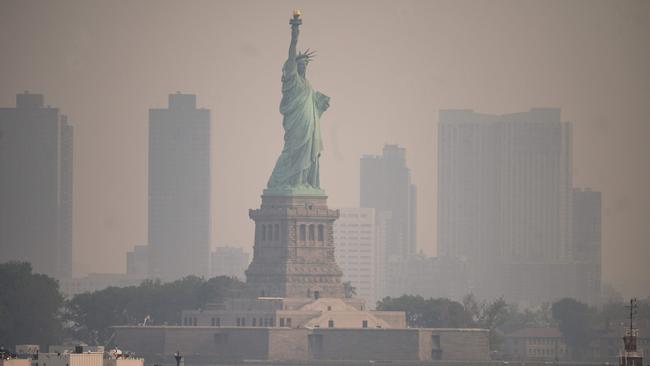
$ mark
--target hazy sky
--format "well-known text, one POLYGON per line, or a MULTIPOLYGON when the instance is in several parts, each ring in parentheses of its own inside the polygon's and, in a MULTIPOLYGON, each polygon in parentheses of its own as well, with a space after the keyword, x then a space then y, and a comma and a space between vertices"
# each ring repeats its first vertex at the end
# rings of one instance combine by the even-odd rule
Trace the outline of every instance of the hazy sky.
POLYGON ((197 94, 198 104, 212 112, 213 244, 252 247, 253 226, 246 210, 259 206, 260 196, 282 146, 281 116, 279 112, 281 66, 286 58, 290 34, 288 23, 293 7, 302 9, 304 21, 298 46, 319 51, 307 74, 313 86, 331 97, 331 107, 322 118, 325 150, 321 160, 321 181, 332 207, 358 206, 360 155, 380 152, 386 142, 407 147, 407 158, 418 193, 418 246, 427 253, 435 254, 436 149, 438 110, 459 107, 495 114, 526 111, 533 107, 561 107, 563 119, 574 123, 574 185, 603 191, 603 278, 627 295, 650 294, 650 2, 646 1, 80 1, 1 1, 0 6, 0 106, 14 106, 14 94, 27 90, 45 94, 46 103, 61 109, 75 128, 74 157, 74 273, 125 271, 125 251, 147 242, 147 158, 148 108, 166 107, 168 94, 177 91, 197 94))

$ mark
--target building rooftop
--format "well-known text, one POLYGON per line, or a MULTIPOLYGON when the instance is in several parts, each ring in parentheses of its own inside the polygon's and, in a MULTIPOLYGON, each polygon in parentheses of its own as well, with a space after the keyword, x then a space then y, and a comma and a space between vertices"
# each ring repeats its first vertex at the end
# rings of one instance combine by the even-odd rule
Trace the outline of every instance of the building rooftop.
POLYGON ((539 327, 530 327, 518 330, 508 334, 507 337, 524 338, 549 338, 562 337, 562 333, 557 328, 539 327))

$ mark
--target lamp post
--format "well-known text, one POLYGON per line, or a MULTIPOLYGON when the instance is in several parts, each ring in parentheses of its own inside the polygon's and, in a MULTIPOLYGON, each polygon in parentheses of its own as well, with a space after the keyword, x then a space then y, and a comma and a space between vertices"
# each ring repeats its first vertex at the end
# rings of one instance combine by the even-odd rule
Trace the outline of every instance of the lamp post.
POLYGON ((176 361, 176 366, 181 366, 181 362, 183 358, 180 353, 180 352, 177 351, 174 355, 174 357, 176 361))

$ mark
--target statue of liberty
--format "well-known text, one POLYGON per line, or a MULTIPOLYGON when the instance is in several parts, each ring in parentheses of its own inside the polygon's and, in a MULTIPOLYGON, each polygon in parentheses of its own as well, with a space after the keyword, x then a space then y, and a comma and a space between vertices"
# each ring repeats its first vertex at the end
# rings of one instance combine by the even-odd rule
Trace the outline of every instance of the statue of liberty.
POLYGON ((296 49, 299 32, 299 27, 302 23, 299 10, 294 10, 293 19, 290 20, 291 28, 291 40, 287 60, 284 64, 282 72, 282 98, 280 106, 280 111, 283 116, 284 140, 284 146, 268 182, 266 192, 270 193, 293 194, 291 193, 321 194, 319 174, 319 159, 323 146, 320 128, 320 118, 322 114, 329 106, 329 97, 319 92, 314 90, 306 78, 306 69, 309 62, 313 60, 314 54, 308 49, 304 52, 297 53, 296 49))

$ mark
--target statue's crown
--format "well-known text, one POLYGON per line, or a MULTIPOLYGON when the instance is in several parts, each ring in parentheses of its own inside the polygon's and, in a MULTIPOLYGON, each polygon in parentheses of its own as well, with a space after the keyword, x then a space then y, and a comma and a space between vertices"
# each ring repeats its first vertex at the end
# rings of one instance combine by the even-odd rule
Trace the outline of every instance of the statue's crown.
POLYGON ((296 62, 303 62, 306 64, 310 62, 310 61, 314 59, 316 52, 314 51, 310 51, 309 47, 308 49, 307 49, 303 52, 299 52, 297 56, 296 57, 296 62))

